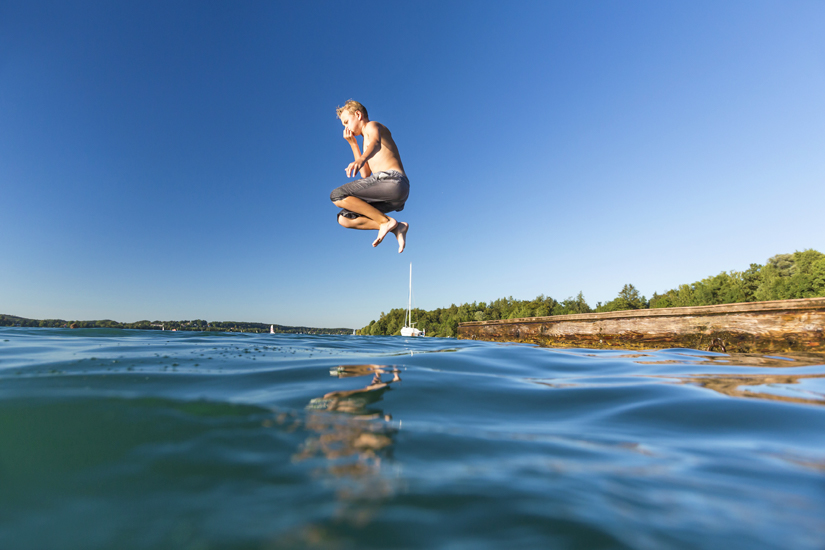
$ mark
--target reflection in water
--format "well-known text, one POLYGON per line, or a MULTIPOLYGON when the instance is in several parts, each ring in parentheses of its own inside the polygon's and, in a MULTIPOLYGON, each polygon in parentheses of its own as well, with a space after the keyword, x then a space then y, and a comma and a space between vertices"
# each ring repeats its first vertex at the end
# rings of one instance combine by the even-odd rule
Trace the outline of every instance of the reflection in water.
POLYGON ((374 517, 383 501, 395 494, 396 482, 382 474, 382 463, 390 459, 393 437, 397 430, 390 424, 391 416, 371 406, 380 401, 393 384, 401 381, 399 369, 377 365, 353 365, 334 368, 329 373, 339 378, 370 376, 371 380, 365 387, 353 390, 333 391, 310 401, 304 426, 311 434, 293 457, 295 462, 322 459, 322 465, 315 473, 333 483, 340 506, 337 513, 338 518, 358 526, 365 525, 374 517), (384 382, 381 375, 390 375, 390 379, 384 382))
MULTIPOLYGON (((709 374, 680 379, 685 383, 696 384, 729 396, 756 398, 806 404, 825 405, 825 375, 820 374, 802 375, 761 375, 709 374)), ((654 356, 643 353, 619 355, 620 358, 633 359, 640 364, 678 364, 715 365, 722 367, 738 366, 749 367, 780 368, 812 366, 822 365, 825 360, 821 354, 807 353, 795 353, 782 356, 774 356, 746 353, 707 355, 684 352, 678 354, 691 358, 687 361, 682 359, 650 360, 641 359, 654 356)))
POLYGON ((729 396, 757 398, 807 404, 825 405, 825 392, 821 383, 825 375, 818 374, 814 375, 706 375, 682 379, 686 383, 693 383, 729 396))
POLYGON ((382 399, 383 394, 389 389, 392 383, 401 381, 399 376, 400 372, 396 367, 392 369, 377 365, 351 365, 337 367, 330 371, 330 375, 340 378, 367 376, 373 375, 372 381, 364 388, 346 391, 334 391, 326 394, 322 397, 312 399, 307 407, 308 409, 344 412, 361 416, 368 414, 367 406, 382 399), (381 375, 388 372, 393 375, 391 380, 383 383, 381 375))
MULTIPOLYGON (((690 359, 646 360, 635 361, 640 364, 699 364, 754 367, 779 368, 809 366, 816 366, 821 365, 825 362, 825 358, 821 354, 795 353, 784 356, 770 356, 747 353, 704 355, 692 354, 686 351, 678 354, 690 359)), ((652 355, 642 354, 633 354, 631 355, 620 355, 619 358, 632 358, 653 357, 652 355)))

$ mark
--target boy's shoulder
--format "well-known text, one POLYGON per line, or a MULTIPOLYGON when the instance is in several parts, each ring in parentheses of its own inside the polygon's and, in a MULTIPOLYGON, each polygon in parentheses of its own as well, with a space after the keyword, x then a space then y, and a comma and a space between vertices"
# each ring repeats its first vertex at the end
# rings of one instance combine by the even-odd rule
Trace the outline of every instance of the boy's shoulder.
POLYGON ((364 125, 364 129, 365 133, 374 134, 386 133, 390 131, 381 123, 376 121, 370 120, 364 125))
POLYGON ((387 127, 383 124, 377 121, 371 120, 364 126, 369 129, 374 130, 385 131, 389 131, 387 127))

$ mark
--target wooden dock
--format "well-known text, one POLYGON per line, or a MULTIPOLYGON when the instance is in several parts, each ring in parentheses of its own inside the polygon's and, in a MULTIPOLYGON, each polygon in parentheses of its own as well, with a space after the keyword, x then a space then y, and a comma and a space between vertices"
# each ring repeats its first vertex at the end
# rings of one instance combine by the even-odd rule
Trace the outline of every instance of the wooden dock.
POLYGON ((635 349, 686 348, 743 353, 810 352, 825 353, 825 298, 801 299, 702 306, 650 309, 460 323, 457 337, 465 339, 532 343, 552 347, 635 349))

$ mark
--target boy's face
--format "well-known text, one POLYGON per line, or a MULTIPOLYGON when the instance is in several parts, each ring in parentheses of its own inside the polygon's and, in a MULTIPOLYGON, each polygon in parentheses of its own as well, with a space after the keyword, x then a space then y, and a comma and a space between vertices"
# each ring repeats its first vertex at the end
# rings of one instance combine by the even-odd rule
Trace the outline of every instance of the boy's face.
POLYGON ((343 125, 352 132, 353 135, 360 135, 364 126, 362 113, 358 111, 351 112, 344 109, 341 114, 340 118, 343 125))

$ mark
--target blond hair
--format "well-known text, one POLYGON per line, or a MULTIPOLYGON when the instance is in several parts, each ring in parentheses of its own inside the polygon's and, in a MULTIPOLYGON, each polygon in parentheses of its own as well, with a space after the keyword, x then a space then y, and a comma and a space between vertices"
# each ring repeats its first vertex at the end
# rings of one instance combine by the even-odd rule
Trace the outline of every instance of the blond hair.
POLYGON ((336 115, 339 119, 343 111, 347 111, 353 113, 359 111, 362 113, 364 119, 368 120, 368 116, 367 109, 360 103, 350 98, 343 106, 336 109, 336 115))

